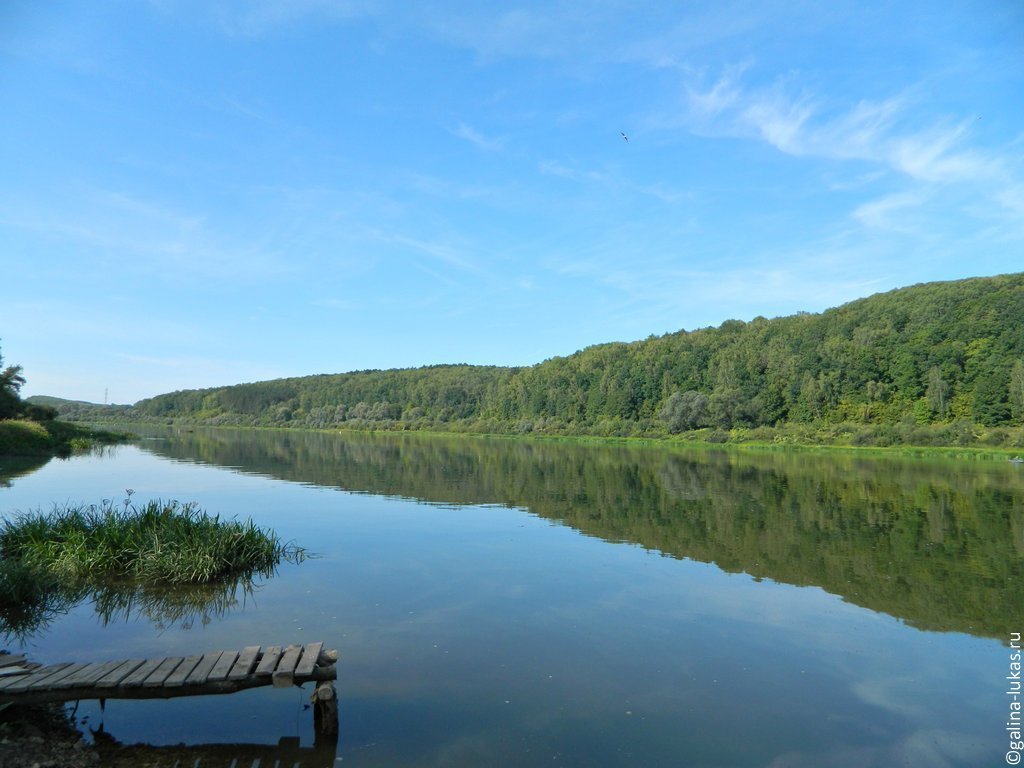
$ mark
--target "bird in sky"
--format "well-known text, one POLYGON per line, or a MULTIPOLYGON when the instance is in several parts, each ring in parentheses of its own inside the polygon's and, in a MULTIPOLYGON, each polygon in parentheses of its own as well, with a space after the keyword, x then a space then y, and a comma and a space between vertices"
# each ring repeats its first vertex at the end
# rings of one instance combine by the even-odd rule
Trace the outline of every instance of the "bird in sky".
POLYGON ((629 138, 628 137, 625 133, 620 131, 620 134, 624 140, 628 143, 629 142, 629 138))

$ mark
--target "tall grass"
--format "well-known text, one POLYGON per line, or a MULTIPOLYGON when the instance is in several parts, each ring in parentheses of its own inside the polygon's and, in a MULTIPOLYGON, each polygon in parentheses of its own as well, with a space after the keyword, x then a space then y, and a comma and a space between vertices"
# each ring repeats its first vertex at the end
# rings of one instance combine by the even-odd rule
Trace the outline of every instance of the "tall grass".
POLYGON ((131 503, 131 493, 121 506, 105 499, 100 505, 55 507, 50 513, 33 512, 4 522, 0 534, 0 556, 6 561, 19 561, 34 571, 67 583, 99 579, 129 579, 139 583, 172 585, 202 583, 230 577, 270 573, 282 559, 301 560, 305 554, 301 548, 283 544, 274 533, 261 530, 250 521, 224 520, 201 511, 194 503, 152 501, 140 506, 131 503))

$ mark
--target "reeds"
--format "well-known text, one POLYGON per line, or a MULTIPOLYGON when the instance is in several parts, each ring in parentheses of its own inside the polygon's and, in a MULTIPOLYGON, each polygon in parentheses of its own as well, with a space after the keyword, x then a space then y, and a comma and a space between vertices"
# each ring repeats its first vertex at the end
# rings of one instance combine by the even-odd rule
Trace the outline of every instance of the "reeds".
POLYGON ((67 584, 84 581, 128 579, 137 583, 170 585, 203 583, 232 577, 271 573, 282 559, 297 561, 304 557, 303 549, 281 543, 275 533, 259 529, 250 521, 225 520, 207 514, 192 503, 150 501, 141 507, 131 503, 131 493, 121 506, 105 499, 100 505, 55 507, 50 513, 33 512, 4 522, 0 534, 0 556, 6 561, 19 561, 34 572, 67 584))

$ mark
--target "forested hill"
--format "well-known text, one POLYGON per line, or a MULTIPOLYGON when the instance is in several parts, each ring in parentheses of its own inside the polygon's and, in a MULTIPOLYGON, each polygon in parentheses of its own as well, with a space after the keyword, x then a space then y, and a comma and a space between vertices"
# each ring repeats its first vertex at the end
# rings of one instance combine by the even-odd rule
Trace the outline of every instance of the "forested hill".
POLYGON ((1024 273, 918 285, 868 297, 819 314, 802 314, 774 319, 730 320, 715 328, 678 332, 631 343, 606 343, 522 369, 459 365, 313 376, 167 394, 141 401, 119 416, 183 420, 212 424, 464 429, 482 431, 599 434, 653 434, 704 429, 717 431, 801 425, 820 429, 842 424, 851 434, 858 429, 886 433, 896 442, 910 430, 941 432, 946 443, 972 425, 995 429, 1024 424, 1024 273))

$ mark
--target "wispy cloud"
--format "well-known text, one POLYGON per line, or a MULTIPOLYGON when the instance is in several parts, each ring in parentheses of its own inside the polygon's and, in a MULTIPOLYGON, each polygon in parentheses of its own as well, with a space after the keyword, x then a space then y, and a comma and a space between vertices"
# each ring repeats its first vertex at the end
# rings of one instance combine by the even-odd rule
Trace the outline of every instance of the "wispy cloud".
POLYGON ((455 267, 462 271, 477 274, 484 274, 485 270, 476 262, 467 257, 461 249, 448 243, 414 237, 398 233, 379 230, 367 230, 365 234, 366 238, 381 244, 397 246, 401 249, 408 250, 428 255, 434 260, 444 265, 455 267))
POLYGON ((911 101, 904 95, 877 101, 861 100, 847 107, 833 105, 800 89, 798 93, 783 79, 768 87, 745 87, 742 81, 746 66, 729 68, 710 85, 692 77, 684 83, 685 107, 682 124, 702 134, 758 138, 787 155, 842 160, 863 160, 881 164, 890 170, 920 182, 971 182, 997 180, 1005 175, 1005 166, 994 156, 967 146, 972 120, 950 121, 934 118, 929 126, 917 127, 911 101))
POLYGON ((573 9, 564 5, 553 5, 540 10, 514 8, 497 11, 487 4, 470 5, 464 12, 445 16, 427 14, 422 20, 436 35, 457 45, 469 48, 485 59, 504 57, 520 57, 561 58, 567 56, 573 39, 578 39, 579 35, 594 26, 594 15, 588 16, 584 8, 573 9), (578 33, 576 38, 566 36, 566 32, 573 29, 578 33))
POLYGON ((1009 147, 980 147, 977 142, 976 117, 960 118, 935 113, 910 86, 888 98, 844 102, 806 89, 793 74, 766 85, 755 85, 746 65, 726 68, 716 80, 692 73, 684 75, 682 113, 660 117, 653 122, 662 130, 684 129, 699 136, 738 138, 761 142, 790 157, 829 163, 818 166, 826 192, 847 192, 855 198, 848 217, 860 227, 929 243, 942 236, 966 237, 970 231, 992 242, 1021 235, 1020 216, 1023 203, 1020 154, 1009 147), (850 179, 838 180, 846 168, 850 179))
POLYGON ((170 281, 189 280, 199 277, 254 281, 288 272, 287 261, 270 247, 260 235, 237 236, 226 233, 230 227, 213 225, 204 214, 184 210, 135 194, 92 186, 71 183, 45 201, 25 196, 3 202, 0 224, 19 230, 27 230, 52 240, 67 242, 77 246, 80 261, 90 261, 98 268, 116 269, 121 276, 132 273, 155 275, 170 281))
POLYGON ((307 19, 323 19, 340 22, 377 13, 382 3, 377 0, 255 0, 242 4, 228 2, 196 3, 191 0, 149 0, 149 5, 157 12, 166 15, 176 14, 190 16, 215 25, 225 34, 242 37, 259 37, 277 32, 282 28, 307 19))
POLYGON ((482 150, 493 152, 503 149, 504 145, 504 140, 500 138, 494 138, 486 136, 468 124, 460 122, 458 126, 450 131, 453 135, 470 143, 482 150))
POLYGON ((920 234, 920 230, 908 223, 908 213, 926 202, 928 196, 918 193, 899 193, 885 196, 862 204, 853 209, 852 217, 866 227, 908 234, 920 234))

